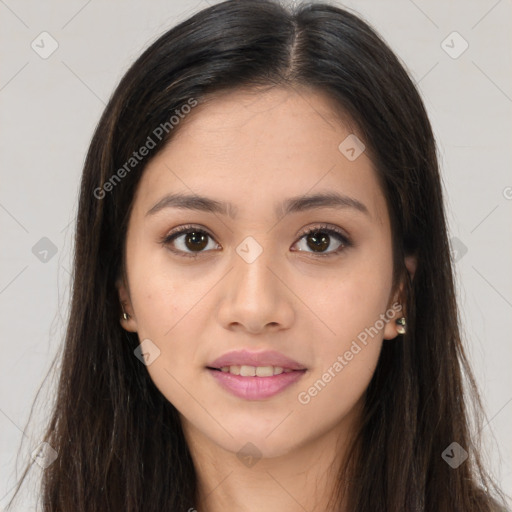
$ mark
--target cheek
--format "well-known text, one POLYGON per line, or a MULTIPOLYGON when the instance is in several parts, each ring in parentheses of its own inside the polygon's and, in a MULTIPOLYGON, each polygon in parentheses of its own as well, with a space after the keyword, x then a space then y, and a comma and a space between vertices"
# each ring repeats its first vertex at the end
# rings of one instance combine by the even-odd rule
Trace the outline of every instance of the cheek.
POLYGON ((190 392, 194 388, 189 376, 198 368, 201 354, 197 349, 197 344, 194 340, 201 330, 198 321, 202 305, 200 299, 205 289, 198 284, 191 283, 178 273, 169 271, 165 266, 149 265, 143 270, 133 272, 132 301, 136 316, 139 341, 147 339, 151 340, 153 350, 158 354, 146 368, 152 381, 166 399, 179 409, 190 407, 190 392))
POLYGON ((327 282, 320 282, 308 290, 308 301, 315 306, 315 310, 322 322, 317 322, 322 331, 322 336, 326 341, 325 346, 327 351, 342 350, 361 334, 372 328, 382 331, 384 326, 379 319, 387 310, 390 297, 392 278, 392 266, 391 257, 387 260, 370 256, 366 259, 360 258, 358 262, 342 271, 327 282))
POLYGON ((318 307, 317 313, 321 321, 317 322, 320 342, 315 345, 316 359, 319 363, 315 369, 308 384, 312 382, 314 387, 307 394, 305 401, 312 399, 323 402, 325 406, 339 408, 342 404, 350 406, 361 396, 371 379, 377 363, 382 345, 384 328, 387 322, 392 321, 392 313, 387 315, 391 281, 392 264, 390 255, 388 259, 381 257, 387 253, 382 250, 380 258, 370 255, 366 258, 361 257, 356 265, 347 270, 346 275, 340 275, 322 286, 320 282, 308 294, 309 300, 318 307), (317 400, 315 393, 323 396, 317 400))
POLYGON ((154 274, 145 276, 138 281, 134 280, 132 288, 132 301, 137 321, 139 336, 152 337, 158 338, 176 323, 179 312, 179 305, 184 300, 177 301, 178 296, 182 298, 183 291, 179 289, 175 280, 170 280, 161 274, 157 273, 156 268, 154 274))
POLYGON ((315 365, 308 380, 301 387, 297 399, 311 417, 315 417, 323 411, 329 411, 324 419, 334 424, 349 413, 361 398, 371 380, 379 358, 383 340, 383 331, 385 324, 381 315, 385 316, 389 290, 383 281, 354 279, 345 281, 323 296, 322 319, 329 329, 322 327, 323 335, 317 337, 318 341, 315 345, 315 365))
POLYGON ((147 368, 152 378, 164 394, 169 398, 169 391, 180 388, 170 374, 184 380, 180 375, 185 375, 198 365, 203 366, 204 355, 198 349, 197 344, 202 331, 202 324, 208 317, 205 310, 208 303, 205 296, 208 290, 213 286, 214 282, 199 271, 179 269, 171 264, 165 250, 146 251, 141 247, 134 247, 128 270, 132 303, 136 317, 139 342, 148 339, 156 346, 155 353, 160 354, 147 368))
POLYGON ((322 431, 349 425, 355 421, 360 411, 359 406, 363 405, 364 394, 371 380, 377 364, 382 342, 378 339, 374 339, 371 344, 364 346, 360 344, 349 345, 349 349, 330 356, 323 369, 314 375, 302 386, 297 395, 298 410, 300 419, 300 429, 313 431, 319 428, 318 422, 320 417, 322 431), (351 359, 346 358, 349 352, 351 359))
POLYGON ((204 286, 200 280, 192 278, 190 272, 182 271, 170 262, 170 258, 166 250, 155 243, 144 239, 132 244, 131 258, 127 262, 132 304, 136 315, 139 336, 161 338, 166 333, 197 303, 204 291, 204 286))

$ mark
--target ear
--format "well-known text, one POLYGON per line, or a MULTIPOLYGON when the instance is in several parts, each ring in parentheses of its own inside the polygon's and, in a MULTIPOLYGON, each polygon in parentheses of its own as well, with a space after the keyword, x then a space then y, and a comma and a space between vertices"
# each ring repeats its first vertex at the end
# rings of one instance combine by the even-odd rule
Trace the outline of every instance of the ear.
POLYGON ((130 332, 137 332, 137 324, 133 309, 131 302, 130 295, 126 284, 124 278, 120 277, 116 282, 116 286, 118 293, 120 304, 120 322, 122 327, 126 330, 130 332), (123 309, 129 318, 125 319, 123 315, 123 309))
MULTIPOLYGON (((405 311, 404 305, 406 302, 405 289, 404 291, 405 286, 403 282, 402 282, 399 287, 388 306, 388 311, 395 313, 386 324, 384 330, 384 339, 390 340, 396 338, 399 333, 397 328, 396 319, 403 317, 407 318, 407 311, 405 311)), ((411 280, 413 281, 417 266, 417 254, 413 255, 408 255, 404 258, 404 262, 411 280)))

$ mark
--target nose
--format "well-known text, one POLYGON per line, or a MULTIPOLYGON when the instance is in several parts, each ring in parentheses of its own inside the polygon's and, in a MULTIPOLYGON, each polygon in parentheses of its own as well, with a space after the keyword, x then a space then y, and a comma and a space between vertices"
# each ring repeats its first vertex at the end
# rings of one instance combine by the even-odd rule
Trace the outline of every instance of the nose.
POLYGON ((221 298, 218 310, 218 319, 225 329, 231 330, 238 329, 253 334, 290 328, 294 320, 295 314, 293 306, 293 294, 286 282, 283 266, 276 262, 276 254, 273 258, 269 251, 264 250, 253 262, 248 262, 238 255, 234 253, 233 262, 234 268, 229 272, 220 289, 221 298))

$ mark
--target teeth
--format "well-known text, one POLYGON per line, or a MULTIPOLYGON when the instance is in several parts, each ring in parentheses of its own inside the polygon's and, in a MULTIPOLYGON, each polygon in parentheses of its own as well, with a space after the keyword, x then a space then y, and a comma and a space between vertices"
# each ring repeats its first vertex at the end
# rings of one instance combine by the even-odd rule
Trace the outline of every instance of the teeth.
POLYGON ((284 369, 281 367, 273 366, 269 366, 257 367, 246 365, 236 365, 223 367, 221 369, 222 372, 228 372, 235 375, 239 375, 245 377, 255 376, 262 377, 269 377, 274 375, 278 375, 282 373, 288 373, 294 370, 289 369, 284 369))

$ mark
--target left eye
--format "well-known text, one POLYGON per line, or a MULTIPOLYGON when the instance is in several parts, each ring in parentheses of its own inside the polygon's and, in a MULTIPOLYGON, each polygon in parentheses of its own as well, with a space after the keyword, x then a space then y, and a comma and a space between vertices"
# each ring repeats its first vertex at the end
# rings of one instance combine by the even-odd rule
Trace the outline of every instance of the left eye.
MULTIPOLYGON (((305 242, 309 248, 313 248, 313 253, 320 253, 315 256, 330 256, 340 252, 343 248, 350 247, 352 244, 346 236, 336 229, 325 227, 317 227, 308 230, 301 236, 299 242, 305 238, 305 242), (331 237, 338 238, 338 245, 334 250, 327 252, 322 252, 331 245, 331 237)), ((298 250, 308 252, 307 250, 300 249, 298 250)))
MULTIPOLYGON (((213 237, 208 233, 202 229, 192 226, 184 226, 177 229, 164 237, 161 242, 164 245, 168 246, 171 251, 181 256, 190 257, 196 257, 202 252, 213 249, 218 248, 218 244, 213 243, 213 247, 209 247, 208 237, 213 241, 213 237)), ((330 256, 339 252, 343 249, 352 245, 349 239, 339 231, 333 228, 320 226, 308 230, 302 234, 296 244, 298 244, 304 240, 308 247, 313 249, 311 252, 317 256, 330 256), (335 249, 328 252, 323 252, 332 244, 331 237, 338 239, 338 245, 335 249)), ((297 251, 304 252, 310 252, 306 249, 300 247, 297 251)))

